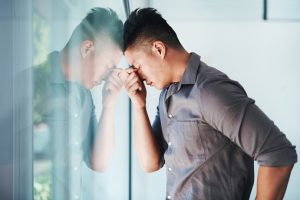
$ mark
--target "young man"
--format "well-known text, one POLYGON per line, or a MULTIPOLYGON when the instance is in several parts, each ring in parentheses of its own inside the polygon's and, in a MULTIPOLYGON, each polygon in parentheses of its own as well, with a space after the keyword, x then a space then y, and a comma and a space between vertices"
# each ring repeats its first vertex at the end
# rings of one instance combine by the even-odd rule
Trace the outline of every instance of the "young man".
POLYGON ((70 39, 66 45, 61 51, 57 51, 50 53, 46 62, 38 66, 34 67, 33 77, 34 81, 34 120, 35 126, 43 125, 48 127, 49 131, 50 141, 49 154, 53 163, 52 172, 52 183, 53 199, 77 199, 81 198, 80 192, 81 188, 81 165, 83 158, 88 166, 97 171, 102 171, 106 169, 111 159, 112 152, 114 148, 114 126, 111 120, 113 117, 116 97, 122 86, 122 82, 118 75, 118 70, 114 68, 120 61, 123 54, 122 50, 123 44, 123 24, 114 11, 110 9, 98 8, 93 8, 80 23, 73 32, 70 39), (90 90, 94 86, 101 84, 102 81, 105 81, 102 98, 102 111, 99 123, 96 121, 95 110, 90 90))
POLYGON ((230 79, 223 73, 214 68, 210 67, 200 60, 200 56, 195 53, 188 53, 180 43, 174 31, 156 10, 152 8, 134 10, 124 24, 124 43, 125 55, 128 62, 134 68, 128 70, 129 76, 126 81, 125 85, 133 104, 135 126, 134 130, 135 145, 139 161, 143 169, 147 172, 159 170, 165 163, 167 171, 167 199, 185 200, 196 199, 223 199, 234 200, 249 199, 254 179, 253 159, 257 161, 260 165, 258 174, 256 198, 260 200, 283 199, 293 165, 297 160, 295 148, 284 135, 273 123, 255 104, 253 99, 249 98, 241 85, 237 82, 230 79), (146 108, 146 91, 143 82, 162 91, 159 100, 158 113, 151 128, 146 108))

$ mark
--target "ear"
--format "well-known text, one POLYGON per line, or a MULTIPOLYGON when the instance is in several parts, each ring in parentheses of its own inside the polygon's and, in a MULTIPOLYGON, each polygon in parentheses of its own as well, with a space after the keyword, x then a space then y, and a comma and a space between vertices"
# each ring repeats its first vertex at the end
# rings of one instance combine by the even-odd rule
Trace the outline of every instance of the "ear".
POLYGON ((160 41, 154 41, 152 44, 152 52, 155 53, 153 54, 158 56, 162 59, 164 59, 166 51, 166 47, 164 43, 160 41))
POLYGON ((90 40, 86 40, 82 42, 80 48, 81 57, 84 58, 85 58, 93 52, 95 48, 94 46, 94 42, 90 40))

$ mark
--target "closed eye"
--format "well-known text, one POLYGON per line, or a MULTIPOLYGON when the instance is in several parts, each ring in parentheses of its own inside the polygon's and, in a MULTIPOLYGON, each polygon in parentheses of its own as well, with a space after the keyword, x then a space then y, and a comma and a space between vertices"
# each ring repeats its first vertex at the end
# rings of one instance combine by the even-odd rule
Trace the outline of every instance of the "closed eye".
POLYGON ((141 68, 140 64, 138 67, 137 67, 133 65, 129 66, 134 69, 137 69, 138 71, 139 72, 141 68))

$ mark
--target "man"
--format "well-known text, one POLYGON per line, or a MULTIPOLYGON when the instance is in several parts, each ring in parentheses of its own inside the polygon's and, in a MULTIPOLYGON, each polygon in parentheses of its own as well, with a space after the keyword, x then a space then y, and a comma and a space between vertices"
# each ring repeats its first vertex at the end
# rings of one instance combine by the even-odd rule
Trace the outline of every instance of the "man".
POLYGON ((123 43, 122 40, 123 28, 123 24, 114 11, 110 9, 98 8, 93 8, 74 30, 69 41, 61 51, 57 51, 50 53, 46 62, 34 68, 33 76, 34 82, 34 119, 35 127, 42 125, 48 127, 50 138, 50 148, 49 152, 50 158, 53 163, 52 172, 52 199, 77 199, 82 198, 80 192, 81 188, 81 165, 83 158, 88 166, 97 171, 102 171, 106 169, 111 159, 111 155, 114 148, 114 127, 111 121, 113 117, 116 97, 122 86, 122 82, 118 75, 120 70, 114 69, 116 65, 121 61, 123 43), (102 102, 102 111, 99 123, 96 122, 95 109, 91 94, 90 89, 97 85, 101 84, 102 81, 106 81, 103 89, 102 102))
POLYGON ((253 160, 257 161, 260 165, 258 174, 256 198, 260 200, 283 199, 293 165, 297 160, 295 148, 273 123, 255 104, 253 99, 249 98, 241 85, 237 82, 230 79, 223 73, 205 64, 196 53, 188 53, 180 43, 175 32, 155 9, 151 8, 134 10, 124 24, 124 47, 126 59, 133 69, 128 70, 129 76, 125 82, 125 86, 132 101, 135 119, 134 138, 138 159, 143 169, 147 172, 152 172, 158 170, 165 164, 167 169, 167 199, 185 200, 196 199, 223 199, 234 200, 249 199, 254 177, 253 160), (158 113, 151 128, 146 108, 146 90, 143 82, 162 91, 159 100, 158 113))

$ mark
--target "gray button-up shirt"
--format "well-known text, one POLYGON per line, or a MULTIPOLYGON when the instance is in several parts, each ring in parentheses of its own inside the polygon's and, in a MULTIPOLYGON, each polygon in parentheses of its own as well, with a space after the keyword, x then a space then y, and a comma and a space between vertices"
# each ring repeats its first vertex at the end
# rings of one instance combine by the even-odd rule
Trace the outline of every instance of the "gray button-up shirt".
POLYGON ((237 82, 230 79, 223 73, 211 67, 200 61, 200 57, 192 52, 181 82, 172 84, 161 92, 158 109, 158 113, 153 124, 153 130, 161 152, 161 166, 166 165, 167 171, 167 190, 166 199, 187 200, 195 199, 212 200, 226 199, 233 200, 249 199, 254 179, 254 159, 262 166, 283 166, 295 163, 297 159, 295 148, 286 137, 274 124, 255 104, 254 100, 248 97, 242 86, 237 82))
POLYGON ((60 64, 59 52, 50 53, 46 62, 38 66, 34 67, 33 75, 34 81, 34 92, 33 96, 34 112, 34 121, 35 125, 44 124, 49 128, 50 137, 49 146, 48 159, 51 159, 52 165, 51 172, 52 176, 51 183, 51 190, 53 199, 82 199, 82 187, 81 183, 82 175, 82 161, 84 160, 89 167, 90 163, 89 155, 91 150, 93 138, 98 126, 95 113, 95 108, 90 91, 86 89, 78 83, 72 82, 65 80, 60 64))

